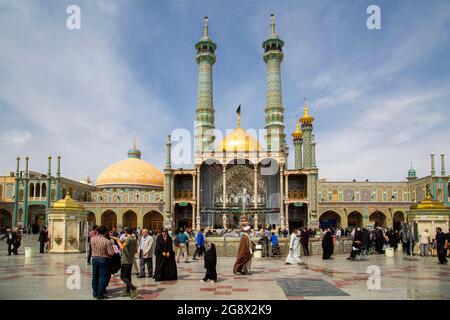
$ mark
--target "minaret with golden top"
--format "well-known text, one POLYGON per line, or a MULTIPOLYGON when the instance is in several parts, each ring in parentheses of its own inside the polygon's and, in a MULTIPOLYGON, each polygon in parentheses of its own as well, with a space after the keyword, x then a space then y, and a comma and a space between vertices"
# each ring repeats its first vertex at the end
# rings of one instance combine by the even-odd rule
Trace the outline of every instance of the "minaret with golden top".
POLYGON ((303 142, 303 132, 301 131, 299 122, 296 116, 296 129, 292 134, 293 141, 294 147, 294 169, 298 170, 303 168, 303 164, 302 146, 303 142))
POLYGON ((313 138, 313 133, 312 135, 314 118, 309 113, 309 109, 305 97, 304 102, 304 113, 300 120, 301 124, 301 129, 303 133, 303 166, 308 169, 316 167, 315 162, 315 142, 313 138))

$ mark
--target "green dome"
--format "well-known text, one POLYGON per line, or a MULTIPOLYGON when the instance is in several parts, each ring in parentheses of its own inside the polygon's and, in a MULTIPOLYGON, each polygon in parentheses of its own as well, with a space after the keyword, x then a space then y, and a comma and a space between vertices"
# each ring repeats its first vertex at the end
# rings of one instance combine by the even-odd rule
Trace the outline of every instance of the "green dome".
POLYGON ((133 146, 128 151, 128 158, 134 158, 141 159, 141 151, 136 147, 136 143, 134 142, 133 146))
POLYGON ((416 170, 412 168, 408 170, 408 177, 416 177, 416 170))

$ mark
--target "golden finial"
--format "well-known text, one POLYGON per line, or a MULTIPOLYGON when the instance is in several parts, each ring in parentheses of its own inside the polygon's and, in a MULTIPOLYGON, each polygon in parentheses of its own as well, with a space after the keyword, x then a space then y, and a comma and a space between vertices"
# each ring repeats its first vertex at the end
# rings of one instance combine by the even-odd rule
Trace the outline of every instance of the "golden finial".
POLYGON ((296 128, 294 132, 292 134, 293 139, 301 139, 303 137, 303 133, 300 128, 299 122, 297 121, 298 117, 296 114, 296 128))
POLYGON ((236 111, 238 116, 238 126, 236 127, 240 128, 241 126, 241 106, 240 104, 236 111))
POLYGON ((313 118, 310 114, 309 116, 309 109, 307 103, 306 98, 304 98, 304 112, 303 116, 300 120, 302 124, 312 124, 313 120, 314 122, 314 116, 313 118))
POLYGON ((274 14, 271 14, 271 34, 275 34, 275 19, 274 14))
POLYGON ((204 18, 204 37, 208 37, 208 18, 206 15, 204 18))

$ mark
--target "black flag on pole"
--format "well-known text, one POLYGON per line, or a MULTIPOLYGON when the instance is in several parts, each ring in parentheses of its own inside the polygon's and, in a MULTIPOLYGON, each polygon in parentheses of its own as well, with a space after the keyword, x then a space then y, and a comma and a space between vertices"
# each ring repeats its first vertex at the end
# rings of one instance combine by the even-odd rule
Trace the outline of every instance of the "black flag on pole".
POLYGON ((239 105, 236 111, 237 114, 240 114, 241 112, 241 105, 239 105))

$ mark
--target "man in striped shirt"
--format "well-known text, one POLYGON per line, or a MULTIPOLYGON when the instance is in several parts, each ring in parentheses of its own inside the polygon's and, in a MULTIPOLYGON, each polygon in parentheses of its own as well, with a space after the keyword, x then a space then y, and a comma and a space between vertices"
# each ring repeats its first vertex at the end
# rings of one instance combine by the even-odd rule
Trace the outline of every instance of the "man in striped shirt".
POLYGON ((114 254, 114 250, 112 245, 110 241, 105 236, 107 229, 104 225, 97 228, 97 235, 91 239, 93 276, 92 280, 93 296, 98 299, 106 299, 105 292, 109 276, 110 268, 110 259, 114 254))

